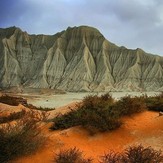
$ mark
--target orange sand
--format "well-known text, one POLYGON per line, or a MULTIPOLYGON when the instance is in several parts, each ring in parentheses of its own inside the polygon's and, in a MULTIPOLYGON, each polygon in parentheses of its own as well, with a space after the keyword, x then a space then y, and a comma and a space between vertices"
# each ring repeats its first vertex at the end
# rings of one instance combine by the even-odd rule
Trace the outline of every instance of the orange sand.
POLYGON ((0 104, 0 116, 7 116, 11 113, 16 112, 20 112, 22 109, 26 109, 29 110, 26 108, 22 105, 21 104, 17 106, 13 106, 1 103, 0 104))
MULTIPOLYGON (((145 111, 145 112, 133 115, 134 116, 123 118, 123 124, 120 128, 116 130, 111 132, 101 133, 92 136, 85 130, 79 126, 75 127, 65 130, 55 131, 51 131, 48 129, 51 123, 47 124, 43 127, 43 131, 47 138, 47 142, 45 146, 41 149, 39 149, 36 153, 29 156, 19 158, 12 162, 17 163, 51 163, 54 157, 54 154, 58 152, 62 149, 66 149, 76 147, 81 150, 86 157, 90 157, 94 159, 93 163, 96 163, 100 156, 110 150, 120 151, 129 146, 134 144, 141 144, 145 146, 151 146, 156 149, 163 149, 163 116, 158 117, 158 113, 156 112, 145 111)), ((62 111, 65 113, 65 106, 62 111)), ((56 110, 55 113, 49 115, 56 115, 56 110)), ((73 103, 71 106, 75 106, 73 103)), ((60 112, 62 109, 60 107, 60 112)))

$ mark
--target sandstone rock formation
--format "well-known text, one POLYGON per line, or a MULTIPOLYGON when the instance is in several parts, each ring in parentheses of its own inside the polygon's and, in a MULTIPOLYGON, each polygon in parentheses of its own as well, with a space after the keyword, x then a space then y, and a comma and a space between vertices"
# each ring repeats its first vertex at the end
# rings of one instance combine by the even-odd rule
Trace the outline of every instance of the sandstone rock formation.
POLYGON ((60 89, 68 91, 158 91, 163 90, 163 57, 145 53, 142 49, 131 50, 124 47, 119 47, 105 39, 105 37, 95 28, 84 26, 68 28, 66 30, 54 35, 30 35, 18 28, 12 27, 4 29, 0 29, 0 88, 8 88, 14 86, 20 86, 36 88, 41 88, 60 89))

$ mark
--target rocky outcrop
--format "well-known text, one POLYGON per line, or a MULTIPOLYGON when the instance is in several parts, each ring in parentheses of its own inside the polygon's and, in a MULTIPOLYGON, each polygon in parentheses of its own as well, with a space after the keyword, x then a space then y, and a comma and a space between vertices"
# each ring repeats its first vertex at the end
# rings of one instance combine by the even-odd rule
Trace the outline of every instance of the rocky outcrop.
POLYGON ((14 27, 4 29, 0 29, 0 88, 8 88, 14 86, 22 86, 36 88, 41 88, 60 89, 68 91, 156 91, 163 90, 163 57, 145 53, 142 49, 131 50, 124 47, 119 47, 105 39, 105 37, 95 28, 84 26, 74 27, 53 35, 30 35, 26 32, 21 31, 21 29, 14 27))

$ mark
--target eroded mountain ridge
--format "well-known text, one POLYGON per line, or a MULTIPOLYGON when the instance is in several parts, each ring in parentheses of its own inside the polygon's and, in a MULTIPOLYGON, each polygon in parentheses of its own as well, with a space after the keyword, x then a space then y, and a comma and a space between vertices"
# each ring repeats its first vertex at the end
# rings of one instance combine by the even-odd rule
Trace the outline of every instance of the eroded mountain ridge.
POLYGON ((159 91, 163 90, 163 57, 149 54, 140 49, 131 50, 124 47, 119 47, 105 39, 105 38, 97 29, 86 26, 81 26, 79 27, 67 28, 66 30, 54 35, 30 35, 18 28, 12 27, 4 29, 0 29, 0 88, 8 88, 14 86, 22 86, 36 88, 40 88, 61 89, 67 91, 159 91))

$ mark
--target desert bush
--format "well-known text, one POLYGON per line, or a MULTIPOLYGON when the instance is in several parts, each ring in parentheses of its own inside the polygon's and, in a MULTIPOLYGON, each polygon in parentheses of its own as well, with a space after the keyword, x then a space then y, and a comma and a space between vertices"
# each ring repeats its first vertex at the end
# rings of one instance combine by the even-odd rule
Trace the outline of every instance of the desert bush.
POLYGON ((12 160, 17 158, 21 156, 30 154, 43 145, 45 140, 44 136, 41 133, 41 131, 38 126, 38 122, 45 116, 43 115, 39 117, 37 116, 39 115, 34 115, 34 112, 27 112, 25 116, 21 119, 13 123, 9 123, 3 124, 0 126, 0 161, 1 163, 5 163, 12 160))
POLYGON ((60 114, 52 120, 54 123, 53 127, 52 125, 51 128, 53 130, 62 129, 66 129, 71 127, 81 125, 81 120, 80 116, 81 118, 80 110, 78 109, 76 110, 72 110, 69 112, 65 114, 64 115, 60 114))
POLYGON ((27 104, 27 100, 23 98, 19 97, 15 97, 6 95, 2 95, 1 97, 0 95, 0 103, 3 103, 14 106, 18 106, 20 104, 24 105, 27 104))
POLYGON ((38 107, 35 107, 35 110, 46 111, 50 111, 55 110, 55 108, 45 107, 40 107, 42 106, 38 107))
POLYGON ((124 96, 126 97, 122 97, 119 101, 117 101, 115 105, 115 109, 117 109, 117 111, 121 116, 126 115, 130 115, 136 113, 143 112, 141 111, 147 110, 147 107, 143 97, 138 97, 124 96))
POLYGON ((101 95, 101 96, 94 95, 88 96, 83 99, 82 104, 78 106, 76 110, 72 110, 69 112, 63 115, 59 115, 55 118, 53 119, 54 125, 50 128, 55 130, 58 129, 64 129, 80 125, 84 127, 90 131, 91 133, 100 131, 101 132, 111 130, 113 130, 121 126, 122 122, 121 124, 120 118, 123 116, 128 115, 133 115, 131 114, 142 112, 149 109, 150 110, 158 110, 162 111, 163 107, 163 92, 161 95, 154 97, 146 97, 148 96, 135 97, 127 96, 123 97, 118 101, 114 101, 110 94, 101 95))
POLYGON ((150 147, 146 147, 146 148, 141 145, 137 146, 133 146, 126 149, 125 149, 124 153, 122 157, 123 162, 140 163, 159 163, 163 162, 163 154, 162 156, 161 151, 154 150, 154 149, 150 147))
POLYGON ((27 107, 31 109, 44 111, 48 111, 55 110, 55 108, 41 107, 42 106, 38 107, 31 104, 28 104, 28 103, 23 106, 27 107))
POLYGON ((141 145, 137 145, 139 146, 133 146, 125 149, 123 153, 110 152, 101 157, 100 163, 162 163, 163 161, 163 156, 161 151, 155 150, 151 147, 144 147, 141 145))
MULTIPOLYGON (((97 131, 103 132, 116 129, 116 128, 120 127, 121 123, 119 119, 119 116, 115 115, 113 117, 110 111, 111 109, 110 107, 106 108, 100 108, 96 107, 98 108, 85 108, 81 109, 82 113, 81 115, 82 115, 81 125, 87 129, 92 133, 96 132, 97 131)), ((79 116, 79 120, 81 119, 79 116)))
POLYGON ((109 106, 113 105, 114 101, 114 100, 110 94, 108 93, 104 94, 100 95, 102 96, 92 95, 91 95, 84 97, 84 98, 82 102, 82 105, 86 108, 94 108, 96 107, 105 108, 109 106))
POLYGON ((92 161, 93 160, 89 158, 87 159, 83 158, 82 152, 75 148, 70 148, 72 149, 64 150, 61 151, 57 154, 55 154, 54 161, 54 163, 91 163, 92 161))
POLYGON ((146 102, 147 107, 149 110, 158 111, 163 111, 163 92, 159 93, 161 94, 155 96, 149 97, 146 96, 144 99, 145 99, 145 104, 146 102))
POLYGON ((0 123, 5 123, 15 120, 22 118, 26 113, 26 111, 24 110, 19 111, 21 112, 14 112, 9 114, 11 115, 5 116, 1 116, 0 119, 0 123))
POLYGON ((81 125, 82 126, 90 131, 91 133, 100 131, 101 132, 112 130, 119 127, 121 124, 120 120, 118 118, 112 117, 109 115, 109 111, 105 110, 91 109, 85 109, 81 108, 74 111, 72 111, 64 115, 60 115, 53 119, 54 125, 50 128, 55 130, 60 129, 66 129, 72 127, 81 125))
POLYGON ((100 161, 98 162, 103 163, 122 163, 121 158, 122 160, 122 157, 120 153, 117 153, 113 151, 112 151, 108 153, 107 153, 104 155, 100 157, 100 161))
POLYGON ((24 105, 24 106, 29 108, 31 109, 44 111, 48 111, 55 110, 55 108, 40 107, 37 107, 31 104, 28 104, 26 99, 19 97, 10 96, 6 95, 2 95, 1 97, 0 95, 0 103, 3 103, 14 106, 18 106, 20 104, 24 105))
POLYGON ((54 125, 50 128, 53 129, 65 129, 71 127, 80 125, 87 129, 92 133, 100 131, 101 132, 112 130, 119 127, 121 124, 118 114, 114 114, 112 107, 113 103, 113 101, 112 97, 108 94, 97 97, 99 96, 87 96, 83 101, 81 106, 80 104, 76 110, 72 110, 69 112, 63 115, 60 115, 53 119, 54 125))

